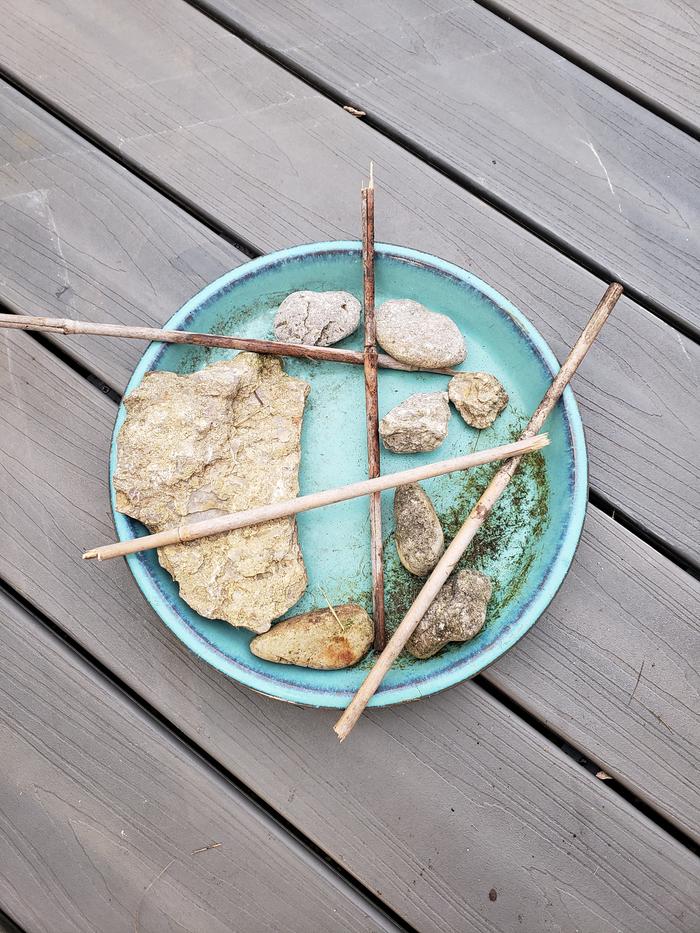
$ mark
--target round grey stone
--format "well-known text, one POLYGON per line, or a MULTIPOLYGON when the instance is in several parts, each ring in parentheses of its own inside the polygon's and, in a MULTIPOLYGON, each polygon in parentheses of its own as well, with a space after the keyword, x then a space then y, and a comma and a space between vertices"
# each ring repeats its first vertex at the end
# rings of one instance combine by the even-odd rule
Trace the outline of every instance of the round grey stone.
POLYGON ((455 323, 446 315, 431 311, 418 302, 407 299, 395 299, 384 302, 376 311, 377 341, 386 352, 401 362, 421 368, 447 368, 462 362, 466 356, 466 346, 463 336, 455 323))
POLYGON ((274 320, 274 332, 277 340, 290 343, 310 345, 329 346, 343 339, 355 331, 359 325, 361 308, 360 303, 352 294, 342 291, 317 292, 313 291, 298 291, 287 296, 280 305, 274 320))

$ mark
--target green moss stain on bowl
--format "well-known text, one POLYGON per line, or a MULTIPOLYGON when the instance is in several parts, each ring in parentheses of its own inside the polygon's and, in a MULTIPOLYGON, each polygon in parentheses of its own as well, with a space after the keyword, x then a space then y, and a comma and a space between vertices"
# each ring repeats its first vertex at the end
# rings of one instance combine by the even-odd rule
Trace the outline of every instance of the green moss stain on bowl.
MULTIPOLYGON (((494 590, 484 630, 469 643, 450 646, 429 660, 400 657, 371 703, 387 705, 428 695, 471 677, 511 647, 529 629, 554 595, 570 564, 584 520, 587 484, 585 447, 579 414, 570 389, 545 426, 551 437, 551 446, 527 458, 463 559, 492 578, 494 590)), ((383 474, 504 443, 518 436, 558 368, 555 358, 537 332, 505 298, 467 272, 436 258, 406 248, 376 245, 376 302, 399 297, 412 298, 453 318, 465 336, 469 353, 461 369, 494 373, 508 391, 511 402, 491 427, 480 432, 468 426, 453 408, 447 439, 430 454, 398 455, 382 450, 383 474)), ((272 339, 274 314, 283 297, 295 290, 345 290, 362 297, 361 244, 351 241, 298 247, 252 261, 211 284, 184 306, 166 325, 171 328, 272 339)), ((180 599, 177 586, 159 564, 154 552, 131 555, 127 561, 146 598, 175 635, 197 654, 238 682, 278 699, 315 706, 343 707, 360 684, 372 657, 350 670, 320 671, 273 664, 254 657, 248 649, 251 633, 198 616, 180 599)), ((301 493, 334 487, 367 477, 363 374, 362 367, 285 358, 285 370, 311 384, 302 433, 301 493)), ((299 515, 297 528, 309 578, 308 590, 288 615, 332 604, 355 602, 371 610, 368 499, 359 499, 299 515)), ((450 540, 497 468, 488 464, 473 471, 435 478, 424 483, 450 540)), ((393 491, 382 494, 386 566, 386 604, 390 631, 399 623, 423 583, 400 566, 393 540, 393 491)), ((151 368, 188 374, 236 351, 180 345, 151 344, 136 369, 127 391, 133 389, 151 368)), ((412 393, 446 390, 448 380, 440 375, 379 370, 380 416, 412 393)), ((115 523, 121 540, 145 533, 143 527, 115 511, 115 523)), ((362 349, 361 329, 337 346, 362 349)), ((116 444, 112 442, 112 470, 116 459, 116 444)), ((121 407, 114 434, 125 415, 121 407)))

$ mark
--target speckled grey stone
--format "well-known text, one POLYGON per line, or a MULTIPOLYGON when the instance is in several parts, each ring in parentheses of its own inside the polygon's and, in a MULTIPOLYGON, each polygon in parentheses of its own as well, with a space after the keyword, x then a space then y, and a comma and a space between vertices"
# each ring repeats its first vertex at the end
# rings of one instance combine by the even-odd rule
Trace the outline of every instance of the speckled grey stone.
POLYGON ((476 570, 464 569, 453 573, 445 583, 407 643, 407 650, 415 657, 423 659, 433 656, 449 642, 468 642, 481 631, 485 623, 486 609, 492 593, 492 584, 490 578, 476 570))
POLYGON ((444 552, 444 535, 440 522, 430 498, 419 484, 410 484, 396 488, 394 497, 395 537, 397 551, 402 564, 411 573, 418 576, 428 576, 444 552))
POLYGON ((448 386, 449 397, 467 424, 479 429, 488 428, 508 403, 509 397, 499 380, 493 375, 482 372, 458 373, 451 379, 448 386))
POLYGON ((446 315, 429 310, 419 303, 408 299, 395 299, 384 302, 376 311, 376 323, 377 341, 385 351, 396 359, 407 364, 423 368, 447 368, 462 362, 466 356, 466 346, 463 336, 455 323, 446 315))
POLYGON ((434 393, 418 393, 411 396, 389 411, 380 421, 379 432, 385 447, 389 450, 399 453, 409 453, 431 451, 437 448, 447 435, 450 412, 448 395, 445 391, 434 393))
POLYGON ((313 291, 300 291, 289 294, 280 305, 274 320, 274 330, 276 339, 285 342, 299 344, 326 346, 336 343, 354 332, 360 324, 360 302, 350 293, 342 291, 317 292, 313 291))

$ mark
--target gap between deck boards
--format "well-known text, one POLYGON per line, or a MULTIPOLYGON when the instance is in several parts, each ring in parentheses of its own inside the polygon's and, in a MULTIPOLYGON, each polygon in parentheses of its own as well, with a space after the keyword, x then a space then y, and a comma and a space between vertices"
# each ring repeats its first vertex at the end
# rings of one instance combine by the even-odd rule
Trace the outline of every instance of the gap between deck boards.
MULTIPOLYGON (((265 818, 271 820, 310 854, 317 863, 330 870, 361 899, 385 917, 396 929, 411 933, 418 933, 415 928, 385 903, 341 865, 325 852, 288 820, 212 756, 193 741, 175 724, 122 680, 51 619, 18 592, 0 576, 0 592, 63 643, 70 652, 76 655, 125 698, 136 706, 180 745, 184 747, 229 784, 233 792, 239 794, 265 818)), ((0 933, 2 933, 2 905, 0 905, 0 933)))
MULTIPOLYGON (((301 840, 324 859, 330 859, 327 855, 254 792, 223 767, 213 757, 190 740, 187 735, 92 655, 70 635, 23 596, 7 581, 0 576, 0 589, 50 629, 75 651, 174 733, 183 742, 193 749, 261 807, 270 812, 290 833, 298 835, 301 840)), ((594 774, 604 768, 580 750, 502 690, 479 674, 473 680, 482 690, 558 748, 580 767, 594 774)), ((653 823, 696 855, 700 855, 700 847, 692 838, 652 806, 643 801, 620 780, 605 781, 606 789, 623 798, 653 823)), ((34 339, 63 363, 118 405, 121 400, 120 394, 103 383, 81 363, 74 363, 73 357, 60 351, 54 338, 29 330, 25 335, 34 339)), ((651 547, 697 579, 698 575, 696 568, 688 569, 682 556, 666 553, 670 550, 662 541, 659 546, 645 539, 649 536, 631 520, 619 520, 613 508, 611 518, 642 539, 651 547)), ((359 885, 367 899, 375 898, 372 892, 359 885)), ((332 862, 341 875, 351 877, 342 867, 332 862)), ((386 912, 393 914, 392 909, 384 904, 386 912)))
POLYGON ((213 216, 196 205, 158 177, 131 158, 115 148, 62 108, 15 76, 0 63, 0 79, 43 110, 72 132, 91 145, 107 157, 121 166, 198 222, 251 259, 257 258, 263 254, 244 238, 237 235, 213 216))
POLYGON ((571 48, 564 43, 557 40, 535 24, 512 12, 497 0, 471 0, 477 5, 483 8, 549 49, 575 66, 630 100, 686 134, 696 141, 700 142, 700 133, 695 125, 659 102, 655 101, 647 95, 571 48))
MULTIPOLYGON (((328 865, 349 885, 356 889, 359 894, 398 925, 411 933, 415 933, 415 929, 280 813, 193 740, 174 723, 89 652, 74 638, 0 577, 0 591, 55 635, 71 650, 97 671, 117 689, 172 735, 179 742, 199 757, 256 807, 276 822, 303 846, 328 865)), ((581 769, 595 776, 604 769, 602 765, 571 744, 495 685, 490 683, 480 674, 473 678, 474 683, 564 754, 581 769)), ((648 820, 695 855, 700 857, 700 844, 648 804, 641 800, 620 781, 611 778, 600 782, 605 791, 622 798, 648 820)))
MULTIPOLYGON (((623 285, 626 295, 649 313, 695 343, 700 344, 700 329, 663 308, 651 298, 638 290, 613 270, 605 267, 488 189, 382 120, 367 113, 362 119, 367 126, 482 202, 520 228, 526 231, 606 284, 616 280, 623 285)), ((18 91, 108 157, 114 160, 203 225, 251 258, 256 258, 263 254, 252 243, 234 232, 137 162, 117 149, 59 105, 32 87, 0 63, 0 79, 18 91)), ((347 103, 346 96, 326 81, 263 42, 248 30, 234 23, 203 0, 182 0, 188 5, 220 26, 244 43, 342 109, 347 103)))
MULTIPOLYGON (((363 123, 416 158, 502 215, 607 284, 617 280, 623 285, 626 295, 650 313, 696 343, 700 343, 700 329, 665 309, 650 297, 639 291, 627 281, 626 277, 603 265, 548 229, 540 223, 466 174, 458 170, 448 162, 370 112, 366 112, 362 119, 363 123)), ((182 0, 275 64, 282 68, 342 109, 348 104, 347 95, 322 78, 271 46, 247 28, 236 23, 205 0, 182 0)), ((0 77, 5 77, 0 67, 0 77)))

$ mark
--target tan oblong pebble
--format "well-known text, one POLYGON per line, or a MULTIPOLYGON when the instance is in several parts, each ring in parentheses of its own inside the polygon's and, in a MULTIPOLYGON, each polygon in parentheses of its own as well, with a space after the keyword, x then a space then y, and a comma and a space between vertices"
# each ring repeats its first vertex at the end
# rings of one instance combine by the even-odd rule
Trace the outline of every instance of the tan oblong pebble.
POLYGON ((456 324, 444 314, 432 311, 415 301, 407 299, 393 299, 384 302, 376 311, 376 331, 377 341, 386 352, 401 362, 420 367, 450 367, 462 362, 466 356, 466 347, 464 338, 456 324))
POLYGON ((474 428, 483 429, 489 427, 507 404, 509 397, 499 380, 493 375, 482 372, 458 373, 451 379, 448 388, 449 397, 465 421, 474 428))
POLYGON ((366 654, 372 643, 374 635, 374 623, 365 610, 355 604, 346 604, 308 612, 280 621, 268 631, 254 638, 250 644, 250 649, 254 655, 268 661, 325 670, 341 669, 354 665, 366 654))
POLYGON ((454 572, 442 587, 408 641, 406 647, 409 652, 417 658, 424 659, 432 656, 448 643, 469 641, 479 633, 484 626, 487 606, 492 594, 492 583, 488 576, 470 568, 454 572))
POLYGON ((395 538, 398 555, 403 566, 411 573, 417 576, 427 576, 434 567, 444 551, 444 535, 440 522, 430 498, 420 485, 416 483, 403 486, 397 488, 394 496, 395 538))

